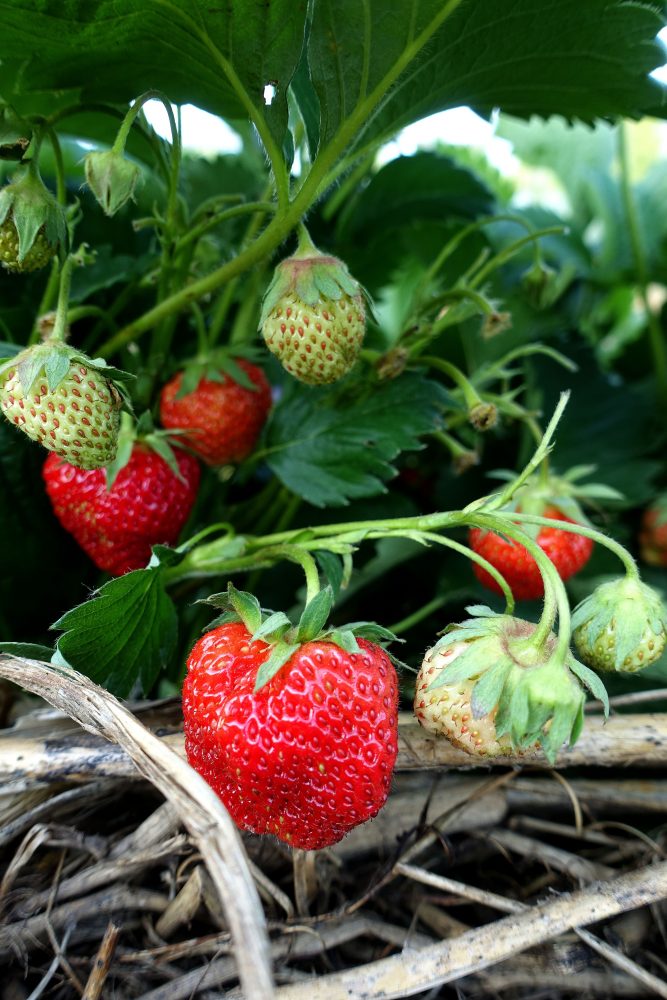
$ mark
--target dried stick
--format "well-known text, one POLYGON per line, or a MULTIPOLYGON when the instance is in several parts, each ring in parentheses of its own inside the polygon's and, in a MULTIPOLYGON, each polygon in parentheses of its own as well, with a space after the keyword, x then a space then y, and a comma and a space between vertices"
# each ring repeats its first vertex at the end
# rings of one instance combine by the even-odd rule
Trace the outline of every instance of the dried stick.
POLYGON ((556 900, 504 918, 446 941, 422 949, 414 954, 407 952, 343 972, 280 988, 276 992, 276 1000, 338 1000, 342 997, 354 997, 365 1000, 387 1000, 412 996, 487 968, 539 944, 548 941, 573 928, 599 921, 667 897, 667 863, 661 863, 608 882, 595 884, 577 893, 564 895, 556 900))
POLYGON ((120 927, 110 921, 107 927, 93 964, 92 969, 81 1000, 100 1000, 104 984, 107 977, 120 932, 120 927))
MULTIPOLYGON (((57 738, 23 736, 20 731, 7 730, 0 733, 0 789, 7 794, 35 788, 39 783, 76 782, 112 778, 138 778, 137 770, 123 744, 111 745, 104 740, 83 739, 75 733, 66 733, 57 738)), ((578 766, 610 767, 633 766, 667 767, 667 713, 613 716, 608 721, 596 716, 588 717, 581 737, 575 746, 560 750, 555 767, 561 769, 578 766)), ((455 748, 444 739, 428 733, 418 725, 409 713, 402 713, 399 724, 399 752, 396 771, 485 767, 517 767, 517 759, 502 757, 481 761, 455 748)), ((158 743, 184 757, 183 733, 161 736, 158 743)), ((547 760, 537 755, 529 760, 530 768, 551 769, 547 760)))
POLYGON ((273 989, 266 925, 255 886, 247 866, 246 857, 237 831, 219 799, 208 785, 175 753, 141 724, 118 700, 84 676, 69 668, 56 667, 28 659, 0 655, 0 676, 43 698, 75 720, 86 730, 118 744, 129 755, 137 769, 155 785, 176 808, 204 857, 222 902, 234 942, 240 980, 248 1000, 271 1000, 273 989))

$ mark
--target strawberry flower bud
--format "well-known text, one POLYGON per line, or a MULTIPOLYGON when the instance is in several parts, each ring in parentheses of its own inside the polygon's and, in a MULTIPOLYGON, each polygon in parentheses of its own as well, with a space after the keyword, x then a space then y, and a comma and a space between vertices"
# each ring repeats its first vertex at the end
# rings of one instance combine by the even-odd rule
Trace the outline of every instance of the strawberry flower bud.
POLYGON ((662 655, 667 639, 667 619, 661 599, 657 592, 636 578, 624 577, 601 585, 575 609, 572 620, 574 645, 582 661, 597 670, 633 673, 650 665, 662 655))
POLYGON ((85 157, 85 169, 86 181, 99 204, 107 216, 112 216, 132 198, 137 184, 141 178, 141 172, 139 166, 124 157, 123 154, 112 150, 106 151, 93 151, 85 157))

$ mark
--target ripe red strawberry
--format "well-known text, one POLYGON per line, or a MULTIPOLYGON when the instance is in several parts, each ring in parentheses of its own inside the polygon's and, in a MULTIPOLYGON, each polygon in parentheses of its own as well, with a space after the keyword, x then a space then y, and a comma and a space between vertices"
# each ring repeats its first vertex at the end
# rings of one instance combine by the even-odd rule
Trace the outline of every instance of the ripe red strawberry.
POLYGON ((100 569, 118 576, 128 571, 145 567, 150 558, 152 544, 175 544, 195 501, 200 477, 200 467, 195 457, 181 450, 174 451, 182 479, 178 478, 159 454, 142 444, 134 444, 129 462, 121 468, 109 491, 103 469, 83 470, 64 461, 54 454, 47 458, 42 470, 47 492, 57 518, 100 569))
POLYGON ((663 498, 645 510, 642 516, 639 538, 639 547, 642 560, 649 565, 660 566, 667 566, 667 504, 663 498))
POLYGON ((242 357, 235 361, 256 387, 255 391, 245 387, 226 374, 219 372, 220 381, 202 377, 193 391, 179 396, 184 375, 180 371, 163 387, 160 399, 160 418, 164 428, 188 431, 180 437, 203 461, 212 466, 241 462, 253 451, 271 405, 271 387, 262 370, 242 357))
MULTIPOLYGON (((543 581, 536 562, 524 546, 484 529, 472 528, 468 536, 472 549, 487 560, 504 576, 516 599, 536 599, 544 595, 543 581)), ((593 543, 590 539, 578 534, 549 527, 541 527, 536 536, 536 541, 553 563, 562 579, 566 580, 583 568, 592 554, 593 543)), ((497 593, 502 593, 495 580, 480 566, 473 564, 474 573, 484 586, 497 593)), ((546 506, 542 516, 558 521, 576 523, 555 508, 546 506)))
POLYGON ((348 653, 330 641, 314 640, 300 644, 269 682, 255 691, 258 669, 267 661, 272 648, 261 640, 253 641, 246 625, 234 622, 216 627, 197 642, 190 655, 183 692, 186 750, 190 763, 216 791, 239 827, 257 833, 271 833, 295 847, 314 851, 339 841, 350 829, 376 815, 387 798, 397 751, 398 685, 394 667, 382 647, 359 638, 360 653, 348 653))
POLYGON ((81 469, 95 469, 109 464, 116 455, 119 426, 121 397, 113 382, 104 375, 104 370, 81 355, 76 355, 63 345, 54 347, 52 353, 46 344, 29 348, 0 371, 0 408, 7 419, 31 438, 81 469), (63 373, 57 381, 49 378, 49 360, 55 353, 63 359, 63 373), (30 370, 27 379, 23 377, 26 365, 30 370))
POLYGON ((470 754, 483 757, 507 756, 513 753, 511 738, 506 734, 499 738, 495 726, 496 707, 486 714, 478 718, 474 717, 471 703, 473 688, 478 678, 467 678, 448 685, 446 678, 447 669, 467 648, 467 642, 458 642, 441 651, 434 648, 427 652, 417 677, 414 704, 414 713, 420 724, 427 730, 443 736, 456 747, 470 754), (442 680, 441 686, 428 689, 438 679, 442 680))
POLYGON ((279 264, 264 299, 259 326, 269 350, 277 356, 286 370, 300 381, 313 385, 335 382, 349 372, 357 358, 365 334, 365 305, 361 288, 349 273, 345 264, 337 258, 320 254, 304 231, 296 253, 279 264))

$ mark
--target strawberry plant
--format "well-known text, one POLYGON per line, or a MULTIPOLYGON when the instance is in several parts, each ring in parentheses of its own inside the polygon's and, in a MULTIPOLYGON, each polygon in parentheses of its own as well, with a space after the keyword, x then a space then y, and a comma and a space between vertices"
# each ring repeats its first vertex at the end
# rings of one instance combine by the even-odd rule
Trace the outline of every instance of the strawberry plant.
MULTIPOLYGON (((509 14, 491 2, 364 3, 178 4, 91 3, 87 6, 8 0, 3 6, 0 123, 0 291, 0 475, 8 584, 1 588, 2 649, 73 667, 123 698, 183 694, 187 754, 244 830, 270 833, 301 849, 328 847, 383 807, 396 757, 398 688, 423 725, 481 756, 544 755, 551 761, 581 733, 586 693, 608 703, 597 669, 612 677, 658 663, 666 640, 661 595, 640 580, 630 528, 641 494, 635 460, 656 484, 665 472, 647 442, 664 417, 667 369, 658 318, 648 307, 648 259, 637 236, 625 273, 646 307, 642 361, 633 369, 605 343, 610 275, 595 269, 583 237, 591 218, 569 220, 509 206, 490 172, 444 149, 384 160, 380 153, 405 125, 463 103, 486 115, 499 106, 508 121, 558 115, 575 124, 661 113, 664 90, 649 74, 662 60, 655 6, 618 0, 516 1, 509 14), (227 121, 240 138, 240 153, 205 160, 182 145, 182 115, 189 102, 227 121), (163 107, 170 137, 161 139, 145 116, 150 101, 163 107), (486 474, 507 466, 494 486, 486 474), (470 618, 452 627, 470 601, 470 618)), ((653 565, 664 564, 660 520, 647 513, 640 545, 653 565)), ((632 224, 638 215, 622 145, 621 193, 632 224)))

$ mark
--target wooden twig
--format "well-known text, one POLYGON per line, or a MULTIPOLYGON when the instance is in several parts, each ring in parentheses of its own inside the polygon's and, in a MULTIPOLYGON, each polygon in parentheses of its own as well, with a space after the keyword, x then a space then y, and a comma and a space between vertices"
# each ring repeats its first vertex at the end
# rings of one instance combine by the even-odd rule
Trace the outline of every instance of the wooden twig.
MULTIPOLYGON (((79 782, 112 778, 139 778, 137 768, 121 743, 111 744, 104 739, 85 736, 76 731, 59 733, 51 737, 22 735, 20 730, 0 731, 0 794, 31 790, 41 783, 79 782)), ((561 749, 555 768, 582 767, 621 767, 636 766, 667 767, 667 713, 614 716, 605 722, 601 717, 588 717, 581 737, 574 747, 561 749)), ((505 757, 488 760, 478 760, 455 748, 444 739, 428 733, 417 724, 407 712, 400 717, 397 771, 436 769, 468 769, 476 767, 516 767, 519 762, 534 768, 550 769, 551 765, 540 754, 521 761, 505 757)), ((183 733, 171 733, 158 739, 159 744, 184 758, 183 733)))
POLYGON ((276 992, 276 1000, 338 1000, 342 997, 353 997, 365 1000, 390 1000, 401 997, 409 997, 490 967, 528 949, 558 936, 568 930, 615 916, 620 913, 664 899, 667 895, 667 863, 660 863, 608 882, 595 884, 583 890, 509 916, 446 941, 423 948, 414 954, 407 952, 339 973, 280 988, 276 992))
POLYGON ((118 744, 132 760, 136 769, 151 781, 176 808, 204 857, 221 899, 234 941, 239 977, 248 1000, 269 1000, 274 995, 265 919, 237 830, 219 799, 208 785, 171 749, 142 725, 117 699, 82 675, 69 668, 56 667, 28 659, 0 655, 0 675, 48 701, 90 732, 118 744))
POLYGON ((81 1000, 100 1000, 103 987, 107 977, 121 928, 111 921, 108 925, 94 961, 83 995, 81 1000))

